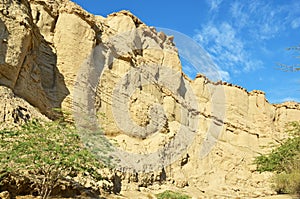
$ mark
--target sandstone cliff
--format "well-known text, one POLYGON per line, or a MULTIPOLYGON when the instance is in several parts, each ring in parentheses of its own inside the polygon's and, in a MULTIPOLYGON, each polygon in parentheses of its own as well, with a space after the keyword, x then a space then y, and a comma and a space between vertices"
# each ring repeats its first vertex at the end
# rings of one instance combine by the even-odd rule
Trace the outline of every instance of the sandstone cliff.
POLYGON ((58 115, 52 108, 61 108, 75 113, 75 121, 88 117, 92 118, 90 125, 100 124, 107 138, 113 141, 127 158, 123 159, 124 170, 122 191, 135 190, 139 187, 146 187, 148 191, 158 191, 162 184, 183 189, 195 196, 252 197, 273 194, 268 181, 269 174, 258 174, 253 163, 253 158, 267 149, 263 146, 279 142, 286 137, 283 126, 289 121, 300 121, 300 104, 290 102, 278 105, 269 104, 263 92, 259 91, 248 92, 244 89, 227 83, 210 81, 204 76, 199 74, 193 81, 182 73, 178 52, 172 37, 156 31, 154 27, 149 27, 128 11, 117 12, 106 17, 94 16, 68 0, 38 0, 12 1, 4 0, 0 5, 0 84, 8 88, 1 87, 1 96, 17 96, 25 100, 4 97, 0 100, 12 104, 8 112, 6 107, 0 110, 4 123, 12 120, 9 114, 30 110, 30 116, 22 112, 22 120, 34 117, 43 117, 33 107, 53 120, 58 115), (158 156, 131 156, 130 154, 155 154, 158 156), (15 108, 19 102, 23 108, 19 111, 15 108), (137 164, 133 161, 149 164, 146 169, 143 164, 137 164))

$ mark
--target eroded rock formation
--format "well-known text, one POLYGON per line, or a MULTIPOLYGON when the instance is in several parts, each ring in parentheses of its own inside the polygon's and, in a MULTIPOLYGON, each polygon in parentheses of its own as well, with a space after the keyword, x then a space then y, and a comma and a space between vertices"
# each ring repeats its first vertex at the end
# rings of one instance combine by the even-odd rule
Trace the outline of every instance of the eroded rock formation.
POLYGON ((30 5, 28 1, 2 1, 1 6, 1 20, 0 24, 1 28, 1 59, 0 68, 1 84, 6 86, 12 89, 14 93, 23 98, 34 106, 38 107, 40 111, 50 117, 54 117, 52 108, 59 107, 62 101, 69 92, 64 83, 63 77, 59 72, 57 68, 57 56, 52 47, 42 36, 39 29, 36 24, 34 24, 30 5))
POLYGON ((47 117, 42 114, 35 108, 22 98, 16 96, 12 91, 12 90, 6 87, 2 86, 0 86, 0 119, 1 117, 0 124, 1 122, 0 128, 1 130, 5 128, 17 127, 27 122, 32 119, 40 119, 46 121, 50 120, 47 117))
MULTIPOLYGON (((0 5, 0 84, 6 87, 0 90, 4 104, 0 113, 4 123, 12 113, 10 120, 25 120, 34 117, 43 117, 34 111, 34 107, 49 118, 53 118, 57 116, 53 108, 60 108, 69 111, 83 109, 82 112, 92 115, 108 137, 121 149, 129 153, 146 154, 155 152, 172 142, 173 146, 168 148, 174 152, 182 147, 184 150, 178 152, 178 159, 168 154, 157 159, 157 168, 149 173, 134 173, 130 172, 122 174, 123 182, 122 191, 135 190, 139 187, 147 187, 154 190, 159 189, 156 185, 166 184, 171 187, 183 188, 195 196, 229 196, 251 197, 273 194, 268 179, 270 174, 258 174, 253 163, 253 158, 267 149, 263 148, 271 142, 275 143, 285 138, 284 126, 287 122, 300 120, 300 104, 290 102, 278 105, 269 104, 263 92, 259 91, 248 92, 243 88, 222 82, 212 82, 200 73, 193 81, 181 72, 181 64, 173 38, 148 26, 128 11, 121 11, 105 17, 91 15, 75 4, 67 0, 36 0, 12 1, 4 0, 0 5), (179 137, 180 131, 191 133, 187 146, 181 146, 185 137, 179 137), (9 112, 6 107, 7 103, 12 105, 9 112), (18 115, 17 119, 13 115, 13 111, 18 115), (168 157, 173 160, 165 162, 168 157), (16 99, 14 95, 24 99, 16 99)), ((130 167, 131 161, 126 161, 125 165, 130 167)))

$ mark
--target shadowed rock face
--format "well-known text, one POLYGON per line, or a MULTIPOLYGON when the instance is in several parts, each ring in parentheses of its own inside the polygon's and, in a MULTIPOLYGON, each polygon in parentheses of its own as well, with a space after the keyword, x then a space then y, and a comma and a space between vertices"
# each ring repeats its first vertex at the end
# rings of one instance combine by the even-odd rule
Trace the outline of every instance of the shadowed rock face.
MULTIPOLYGON (((269 174, 258 174, 252 164, 253 158, 264 151, 263 146, 284 138, 284 126, 288 121, 300 121, 300 109, 298 103, 286 103, 279 105, 272 105, 267 101, 263 92, 259 91, 247 92, 244 88, 221 82, 213 82, 199 74, 193 81, 182 74, 180 58, 172 38, 146 25, 128 11, 114 13, 106 17, 94 16, 68 0, 51 0, 7 1, 0 3, 0 84, 11 89, 15 95, 22 98, 50 118, 57 117, 52 108, 61 108, 66 111, 81 110, 96 121, 108 137, 115 140, 121 149, 132 153, 143 154, 155 152, 172 140, 183 129, 194 133, 191 141, 179 158, 173 160, 171 165, 164 164, 167 155, 157 159, 157 165, 165 165, 163 178, 174 182, 171 186, 185 187, 190 186, 186 189, 196 196, 210 194, 249 197, 253 196, 254 190, 258 190, 261 195, 271 195, 268 180, 269 174), (200 186, 201 190, 195 191, 200 186)), ((123 190, 130 189, 135 186, 149 186, 162 181, 161 170, 143 174, 123 174, 129 184, 122 182, 123 190)), ((13 112, 19 120, 26 120, 26 111, 21 108, 9 106, 11 110, 0 112, 3 117, 13 112)), ((176 151, 182 143, 174 141, 172 150, 176 151)), ((0 92, 11 92, 4 88, 0 92)), ((41 117, 34 113, 31 117, 41 117)), ((5 103, 10 100, 5 97, 5 103)), ((9 121, 14 121, 14 115, 9 121)))
POLYGON ((42 36, 38 27, 33 22, 30 5, 27 1, 22 2, 16 1, 2 1, 1 24, 1 43, 0 82, 1 84, 10 88, 19 96, 23 98, 33 105, 39 108, 40 111, 51 118, 55 117, 54 113, 52 109, 61 106, 61 102, 69 93, 69 92, 64 83, 64 78, 59 72, 57 66, 57 56, 49 43, 42 36))
POLYGON ((1 49, 0 54, 0 63, 3 64, 5 63, 6 54, 7 50, 7 46, 8 32, 6 26, 2 20, 0 18, 0 31, 1 29, 0 36, 0 51, 1 49))

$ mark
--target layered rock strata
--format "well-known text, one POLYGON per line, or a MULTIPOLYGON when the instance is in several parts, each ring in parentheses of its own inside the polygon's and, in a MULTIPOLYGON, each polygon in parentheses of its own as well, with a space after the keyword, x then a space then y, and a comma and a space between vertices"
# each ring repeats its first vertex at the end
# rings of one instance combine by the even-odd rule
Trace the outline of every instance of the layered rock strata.
MULTIPOLYGON (((74 3, 67 0, 48 0, 12 1, 4 0, 0 5, 0 79, 2 100, 4 105, 0 112, 3 122, 17 123, 35 117, 41 117, 34 107, 50 119, 58 117, 56 109, 72 112, 81 109, 99 125, 109 140, 120 150, 136 154, 163 153, 160 149, 168 146, 168 154, 157 159, 157 169, 144 168, 145 174, 143 168, 137 167, 139 171, 123 173, 123 191, 166 183, 171 186, 183 188, 195 196, 216 195, 250 197, 273 194, 268 181, 270 174, 258 174, 253 163, 253 158, 263 152, 270 143, 279 143, 285 138, 284 129, 287 122, 300 121, 300 108, 298 103, 289 102, 277 105, 270 104, 261 90, 248 92, 243 88, 219 81, 214 83, 199 73, 193 81, 183 74, 179 54, 172 37, 149 27, 128 11, 122 11, 108 15, 106 18, 90 14, 74 3), (165 160, 170 156, 170 161, 165 160)), ((126 168, 135 163, 125 161, 126 168)))

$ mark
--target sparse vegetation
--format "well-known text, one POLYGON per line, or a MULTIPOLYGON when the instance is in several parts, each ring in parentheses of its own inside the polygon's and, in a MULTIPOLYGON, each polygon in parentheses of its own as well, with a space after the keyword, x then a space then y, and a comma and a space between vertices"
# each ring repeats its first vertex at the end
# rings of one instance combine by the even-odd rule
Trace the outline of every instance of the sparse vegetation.
POLYGON ((294 122, 287 125, 287 131, 291 137, 284 142, 278 147, 274 149, 271 153, 257 157, 255 161, 258 167, 258 171, 262 172, 267 171, 271 171, 276 173, 273 179, 275 185, 274 186, 275 190, 279 193, 300 194, 300 125, 298 122, 294 122))
MULTIPOLYGON (((295 72, 300 71, 300 64, 289 65, 280 63, 276 64, 279 66, 281 70, 288 72, 295 72)), ((295 55, 296 58, 300 58, 300 45, 296 46, 290 47, 287 48, 288 51, 292 51, 296 53, 296 57, 295 55)))
POLYGON ((83 146, 80 141, 79 137, 75 132, 75 127, 69 124, 61 122, 56 122, 42 123, 35 120, 27 123, 18 130, 4 130, 0 131, 0 189, 2 180, 8 175, 26 176, 30 180, 37 192, 42 198, 46 198, 50 195, 52 190, 59 184, 59 180, 69 176, 73 177, 80 173, 87 173, 96 180, 100 180, 101 176, 97 173, 97 169, 102 167, 97 159, 87 150, 83 146))
MULTIPOLYGON (((274 186, 275 190, 279 193, 287 193, 296 194, 300 194, 300 170, 294 170, 289 173, 285 173, 285 172, 278 174, 274 176, 273 180, 275 184, 274 186)), ((298 160, 299 162, 299 159, 298 160)))
POLYGON ((168 190, 165 191, 156 195, 157 198, 160 199, 190 199, 191 197, 187 195, 180 193, 168 190))

